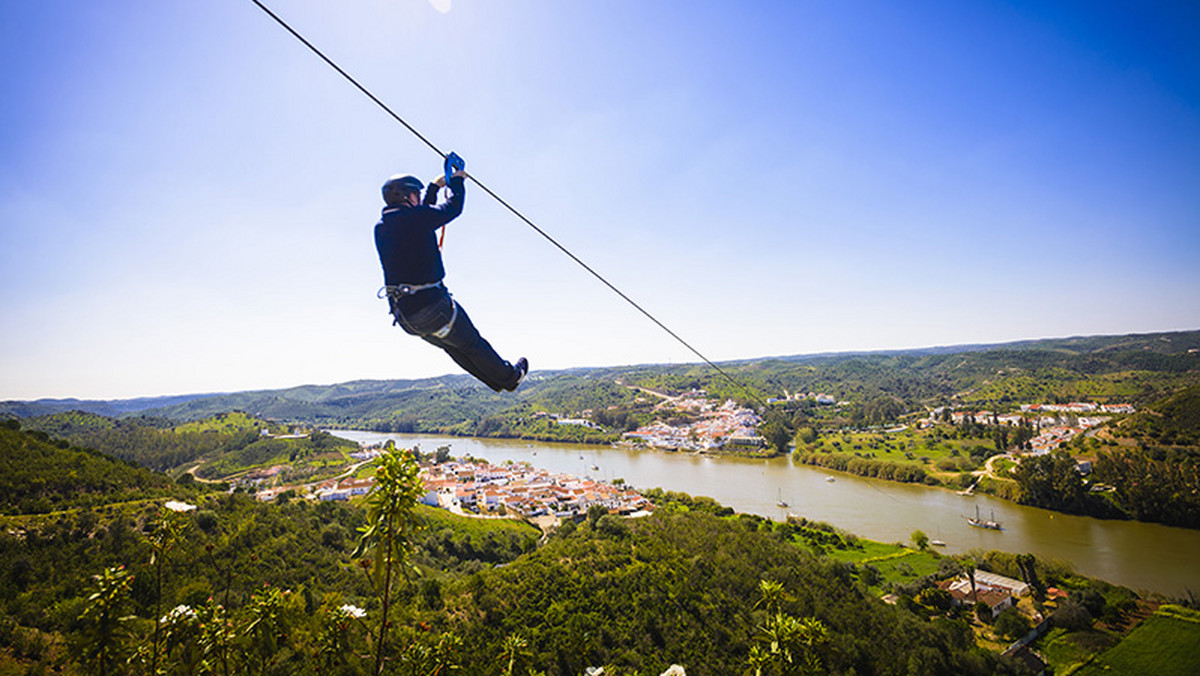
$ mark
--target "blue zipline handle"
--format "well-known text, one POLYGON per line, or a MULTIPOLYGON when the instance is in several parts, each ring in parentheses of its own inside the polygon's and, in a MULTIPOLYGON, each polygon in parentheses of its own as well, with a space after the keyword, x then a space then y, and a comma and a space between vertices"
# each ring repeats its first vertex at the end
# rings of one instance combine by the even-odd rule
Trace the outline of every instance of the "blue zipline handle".
POLYGON ((447 185, 455 171, 460 171, 465 170, 465 160, 452 151, 446 156, 444 164, 444 172, 447 185))

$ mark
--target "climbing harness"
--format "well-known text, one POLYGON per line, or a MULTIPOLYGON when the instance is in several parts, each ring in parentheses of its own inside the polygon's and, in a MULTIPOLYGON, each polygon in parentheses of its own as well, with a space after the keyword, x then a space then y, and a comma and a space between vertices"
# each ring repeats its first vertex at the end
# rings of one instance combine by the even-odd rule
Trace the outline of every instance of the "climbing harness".
MULTIPOLYGON (((479 188, 584 269, 731 383, 744 392, 764 409, 768 406, 759 396, 709 359, 587 264, 474 176, 468 176, 479 188)), ((447 154, 396 113, 392 109, 328 57, 281 18, 264 5, 260 0, 250 0, 259 8, 322 60, 444 160, 444 171, 449 166, 453 158, 463 161, 454 153, 447 154)), ((449 324, 444 331, 449 332, 449 324)))
MULTIPOLYGON (((399 325, 401 321, 401 313, 398 302, 403 298, 428 289, 439 288, 444 288, 442 281, 432 283, 420 284, 384 285, 377 293, 378 298, 386 298, 389 302, 389 307, 394 318, 393 325, 399 325)), ((450 333, 457 318, 458 312, 458 304, 452 300, 451 317, 444 326, 429 335, 439 339, 444 338, 450 333)))

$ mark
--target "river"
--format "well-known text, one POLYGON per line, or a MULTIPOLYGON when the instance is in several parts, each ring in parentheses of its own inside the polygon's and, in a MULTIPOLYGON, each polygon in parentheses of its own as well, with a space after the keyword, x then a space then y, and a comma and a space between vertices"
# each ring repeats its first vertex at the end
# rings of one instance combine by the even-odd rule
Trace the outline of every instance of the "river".
POLYGON ((908 542, 913 531, 920 528, 932 539, 946 541, 945 553, 960 553, 974 548, 999 550, 1067 561, 1080 573, 1137 589, 1173 596, 1183 595, 1187 589, 1200 593, 1200 531, 1132 521, 1113 521, 1066 515, 983 496, 966 497, 944 489, 872 480, 793 463, 789 458, 746 459, 597 446, 506 440, 347 431, 332 431, 336 435, 362 443, 379 443, 392 438, 402 447, 418 446, 425 454, 448 444, 454 457, 473 456, 499 464, 507 460, 530 463, 550 471, 607 480, 621 478, 636 489, 659 488, 710 497, 736 510, 781 520, 789 513, 825 522, 868 539, 885 542, 908 542), (977 507, 981 516, 1003 523, 1004 532, 970 527, 963 517, 974 516, 977 507), (790 505, 784 509, 776 505, 780 498, 790 505))

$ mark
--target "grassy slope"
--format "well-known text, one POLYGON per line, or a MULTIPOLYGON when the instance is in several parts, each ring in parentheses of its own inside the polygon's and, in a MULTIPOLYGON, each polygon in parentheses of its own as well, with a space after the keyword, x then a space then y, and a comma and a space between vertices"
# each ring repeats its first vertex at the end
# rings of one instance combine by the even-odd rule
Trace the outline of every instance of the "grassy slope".
POLYGON ((1089 676, 1103 674, 1154 674, 1158 676, 1190 676, 1200 673, 1200 651, 1196 650, 1200 643, 1200 612, 1166 606, 1139 626, 1117 645, 1100 655, 1089 664, 1074 672, 1078 676, 1089 676))
POLYGON ((274 433, 280 433, 284 431, 278 426, 256 418, 240 411, 233 411, 215 415, 211 417, 178 425, 172 430, 176 433, 207 433, 229 434, 251 430, 259 430, 265 428, 274 433))

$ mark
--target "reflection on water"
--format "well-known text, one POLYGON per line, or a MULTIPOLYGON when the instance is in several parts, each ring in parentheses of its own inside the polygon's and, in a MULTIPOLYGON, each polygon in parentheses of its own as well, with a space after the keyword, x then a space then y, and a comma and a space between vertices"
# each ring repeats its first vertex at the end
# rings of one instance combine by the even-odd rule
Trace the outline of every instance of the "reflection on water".
POLYGON ((1178 596, 1187 590, 1200 591, 1200 531, 1127 521, 1109 521, 1059 514, 982 496, 966 497, 947 490, 872 480, 792 463, 788 458, 760 459, 720 458, 657 451, 523 441, 337 431, 337 435, 360 442, 377 443, 390 438, 406 448, 417 444, 424 453, 448 444, 454 457, 469 455, 498 463, 508 460, 531 463, 547 470, 611 481, 620 477, 636 488, 659 488, 710 497, 739 511, 781 520, 789 513, 828 523, 870 539, 885 542, 907 542, 916 528, 948 545, 942 551, 960 553, 974 548, 995 549, 1069 561, 1079 572, 1127 586, 1178 596), (977 506, 982 517, 1002 522, 1004 532, 968 526, 965 517, 974 516, 977 506), (780 497, 790 505, 785 509, 776 505, 780 497))

